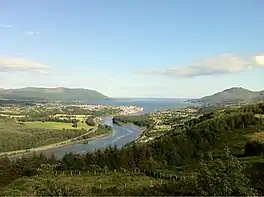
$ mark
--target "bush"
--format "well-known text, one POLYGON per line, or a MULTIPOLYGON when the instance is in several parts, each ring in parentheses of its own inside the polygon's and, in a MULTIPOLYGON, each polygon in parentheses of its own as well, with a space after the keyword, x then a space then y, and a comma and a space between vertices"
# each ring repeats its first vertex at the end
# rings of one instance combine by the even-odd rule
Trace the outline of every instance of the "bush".
POLYGON ((255 191, 250 185, 250 180, 245 176, 244 172, 246 167, 240 163, 239 160, 232 156, 226 147, 225 152, 223 157, 219 159, 213 159, 212 155, 209 155, 208 161, 201 161, 199 170, 195 182, 195 187, 196 195, 215 196, 235 196, 239 195, 244 196, 255 196, 255 191))
POLYGON ((264 144, 262 142, 254 140, 255 141, 247 142, 247 144, 245 146, 245 151, 244 151, 246 156, 258 156, 262 154, 263 152, 264 154, 264 144))

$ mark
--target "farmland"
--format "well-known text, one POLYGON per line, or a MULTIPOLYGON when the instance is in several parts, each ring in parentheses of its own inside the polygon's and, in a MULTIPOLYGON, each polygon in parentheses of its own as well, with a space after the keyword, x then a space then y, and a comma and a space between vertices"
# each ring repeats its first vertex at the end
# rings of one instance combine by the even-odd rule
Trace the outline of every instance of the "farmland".
POLYGON ((36 105, 31 105, 27 106, 23 105, 0 105, 0 153, 10 155, 34 151, 44 148, 52 147, 56 147, 76 142, 77 141, 88 141, 97 137, 103 136, 111 132, 111 128, 99 126, 95 120, 99 117, 107 116, 121 112, 129 112, 128 109, 133 111, 138 109, 134 107, 126 108, 128 107, 114 107, 94 105, 79 105, 52 103, 46 103, 48 104, 36 105), (89 125, 89 124, 92 120, 93 124, 89 125))
POLYGON ((88 125, 84 123, 79 123, 77 127, 72 127, 72 125, 71 123, 55 122, 43 122, 37 121, 35 122, 27 122, 23 123, 26 127, 30 128, 34 128, 49 129, 61 130, 66 129, 70 129, 74 130, 83 129, 88 130, 94 127, 88 125))
POLYGON ((67 129, 63 130, 59 129, 34 128, 30 128, 22 123, 15 122, 9 119, 0 119, 0 152, 20 150, 33 148, 46 145, 55 143, 77 137, 87 132, 87 130, 77 129, 67 129))

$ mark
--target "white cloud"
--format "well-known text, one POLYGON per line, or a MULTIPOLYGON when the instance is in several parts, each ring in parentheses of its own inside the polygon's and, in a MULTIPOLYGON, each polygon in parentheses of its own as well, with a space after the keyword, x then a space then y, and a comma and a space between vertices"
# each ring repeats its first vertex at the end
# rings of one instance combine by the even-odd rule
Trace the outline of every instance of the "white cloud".
POLYGON ((27 34, 29 36, 36 36, 40 34, 40 32, 32 31, 28 31, 27 34))
POLYGON ((189 65, 180 66, 168 68, 163 70, 156 70, 143 72, 143 73, 148 74, 153 74, 164 75, 172 77, 178 77, 187 78, 200 76, 211 75, 229 74, 242 72, 248 70, 264 66, 264 55, 257 56, 253 56, 247 59, 244 59, 232 54, 224 54, 217 57, 211 58, 205 58, 198 60, 193 63, 189 65))
POLYGON ((0 23, 0 28, 13 28, 14 26, 10 24, 6 24, 0 23))
POLYGON ((27 60, 20 58, 12 58, 0 57, 0 72, 4 72, 21 71, 30 71, 43 73, 47 73, 47 66, 41 63, 33 61, 27 60))
POLYGON ((264 55, 258 55, 260 56, 255 56, 255 61, 256 61, 258 65, 264 66, 264 55))

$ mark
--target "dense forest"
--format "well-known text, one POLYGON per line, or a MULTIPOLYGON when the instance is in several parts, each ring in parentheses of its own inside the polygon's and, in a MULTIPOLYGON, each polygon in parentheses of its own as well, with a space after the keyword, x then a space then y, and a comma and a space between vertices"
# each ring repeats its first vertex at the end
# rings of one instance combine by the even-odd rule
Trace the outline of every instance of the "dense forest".
POLYGON ((94 121, 95 117, 93 116, 88 116, 85 121, 86 124, 90 126, 95 126, 96 124, 95 119, 94 121))
POLYGON ((73 154, 66 154, 61 160, 57 160, 53 157, 49 158, 44 157, 43 155, 19 159, 15 162, 11 162, 8 158, 2 158, 0 162, 0 173, 4 178, 0 180, 3 187, 14 180, 23 176, 42 176, 39 171, 43 166, 40 164, 49 164, 53 167, 51 170, 57 173, 68 173, 77 172, 81 173, 90 172, 128 172, 132 173, 139 172, 144 176, 149 176, 158 179, 166 180, 166 183, 157 184, 150 188, 143 187, 126 190, 121 190, 114 186, 103 189, 99 187, 95 188, 77 188, 73 190, 73 186, 67 186, 59 185, 54 182, 47 182, 35 188, 36 195, 73 195, 72 191, 77 195, 217 195, 221 196, 236 195, 245 195, 250 196, 258 194, 263 196, 264 192, 264 177, 261 170, 264 166, 263 149, 263 144, 259 141, 251 141, 248 136, 260 132, 264 131, 263 119, 261 117, 264 113, 264 103, 231 110, 210 112, 186 123, 185 128, 181 134, 172 132, 148 143, 138 144, 133 143, 129 146, 119 149, 116 147, 111 147, 83 155, 73 154))
POLYGON ((120 116, 114 116, 113 119, 113 123, 116 124, 126 124, 130 123, 134 124, 138 126, 146 127, 150 127, 153 123, 152 121, 145 116, 144 115, 138 116, 124 116, 118 115, 120 116))

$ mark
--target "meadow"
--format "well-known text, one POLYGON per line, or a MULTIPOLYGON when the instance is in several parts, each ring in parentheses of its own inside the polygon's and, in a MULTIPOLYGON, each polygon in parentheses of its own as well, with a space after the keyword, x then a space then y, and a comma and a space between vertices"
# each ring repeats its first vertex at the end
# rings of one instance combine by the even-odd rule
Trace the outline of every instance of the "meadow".
POLYGON ((85 123, 78 122, 77 127, 72 127, 72 123, 56 122, 45 122, 37 121, 35 122, 25 122, 21 124, 24 124, 26 127, 31 128, 49 129, 54 129, 58 130, 69 129, 76 130, 83 129, 88 130, 93 127, 88 125, 85 123))
MULTIPOLYGON (((0 119, 0 153, 3 152, 19 150, 34 148, 46 145, 55 143, 77 137, 88 132, 84 129, 77 129, 70 127, 70 129, 62 129, 61 130, 62 126, 57 127, 57 129, 53 128, 54 129, 46 129, 49 124, 44 126, 45 123, 40 123, 34 124, 29 127, 23 123, 19 123, 9 119, 0 119)), ((89 126, 85 127, 89 129, 89 126)), ((67 123, 62 123, 65 124, 67 123)))

